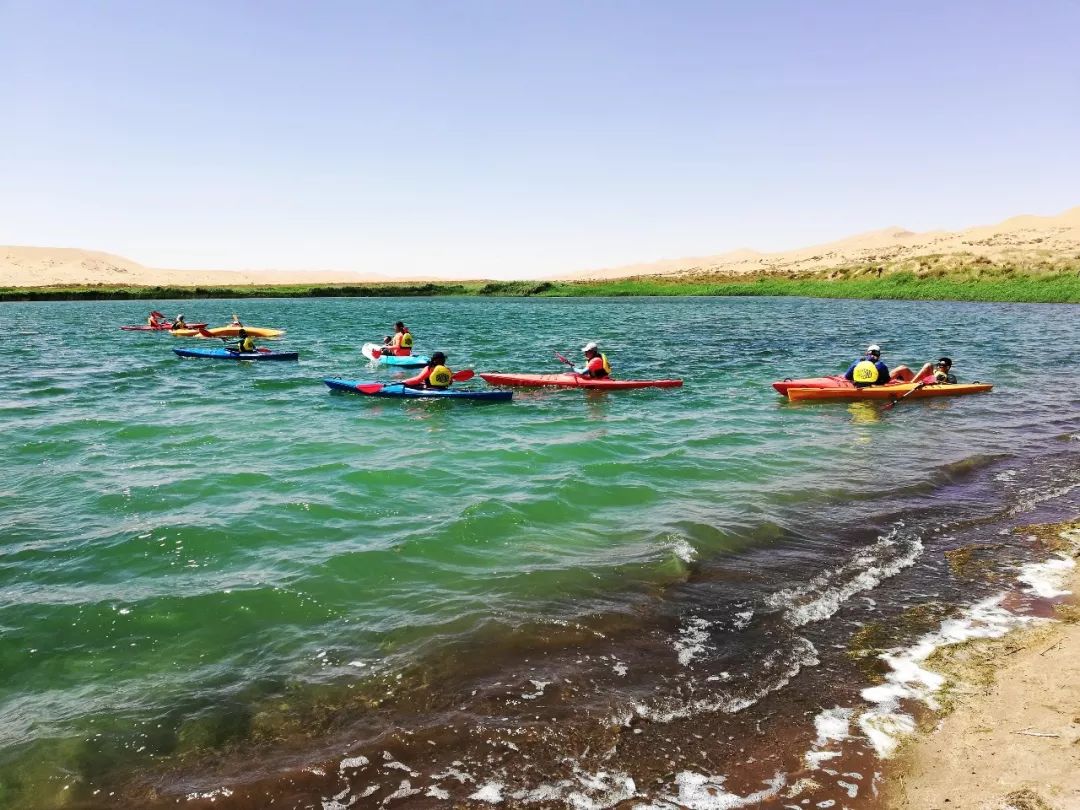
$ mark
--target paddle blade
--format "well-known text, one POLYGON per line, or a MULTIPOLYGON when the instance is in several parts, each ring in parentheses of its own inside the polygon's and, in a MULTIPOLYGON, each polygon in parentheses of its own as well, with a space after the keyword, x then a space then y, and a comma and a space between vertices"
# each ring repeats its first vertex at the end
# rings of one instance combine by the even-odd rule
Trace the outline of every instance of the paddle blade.
POLYGON ((560 353, 556 352, 554 354, 559 361, 573 368, 573 363, 560 353))
POLYGON ((371 350, 371 354, 374 359, 379 359, 382 355, 382 350, 378 349, 371 350))
POLYGON ((466 381, 471 379, 475 376, 475 372, 469 368, 458 372, 454 373, 452 377, 454 381, 466 381))
POLYGON ((382 390, 384 384, 378 383, 369 383, 367 384, 361 384, 356 386, 357 390, 366 394, 375 394, 382 390))
POLYGON ((268 348, 264 347, 257 347, 257 352, 262 353, 269 353, 272 351, 268 348))

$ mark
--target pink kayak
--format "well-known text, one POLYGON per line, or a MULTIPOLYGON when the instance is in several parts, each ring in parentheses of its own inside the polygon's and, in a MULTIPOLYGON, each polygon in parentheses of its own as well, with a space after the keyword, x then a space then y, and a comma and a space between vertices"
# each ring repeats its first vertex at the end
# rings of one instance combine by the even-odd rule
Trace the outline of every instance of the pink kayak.
POLYGON ((615 389, 664 388, 680 387, 683 383, 680 379, 659 380, 633 380, 593 379, 570 373, 552 374, 520 374, 482 373, 478 375, 487 382, 494 385, 535 387, 552 386, 610 390, 615 389))

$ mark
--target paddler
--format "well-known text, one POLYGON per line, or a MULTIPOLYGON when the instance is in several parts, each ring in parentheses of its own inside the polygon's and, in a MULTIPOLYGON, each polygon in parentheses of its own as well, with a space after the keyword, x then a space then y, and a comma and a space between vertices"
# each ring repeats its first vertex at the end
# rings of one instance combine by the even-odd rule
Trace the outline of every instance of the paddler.
POLYGON ((858 387, 886 384, 890 381, 890 373, 888 368, 881 360, 881 350, 878 345, 872 344, 867 348, 865 357, 853 363, 844 374, 844 378, 852 382, 858 387))
POLYGON ((403 381, 403 385, 415 388, 429 388, 443 390, 449 389, 453 381, 453 373, 446 365, 446 355, 442 352, 437 351, 432 354, 427 366, 417 375, 403 381))
POLYGON ((396 356, 407 356, 411 355, 414 340, 412 334, 402 321, 395 322, 395 335, 384 337, 384 345, 388 348, 385 350, 396 356))
POLYGON ((225 348, 229 351, 235 353, 252 353, 258 350, 253 337, 249 336, 245 329, 240 328, 237 335, 238 339, 236 342, 227 344, 225 348))
POLYGON ((232 313, 232 319, 230 325, 237 327, 242 327, 243 325, 239 319, 236 313, 232 313))
POLYGON ((940 357, 932 367, 929 362, 924 364, 917 374, 913 378, 912 382, 927 384, 957 384, 957 377, 951 373, 952 361, 950 357, 940 357))
POLYGON ((171 328, 173 330, 184 329, 188 329, 189 327, 185 320, 184 316, 181 312, 175 318, 171 328))
POLYGON ((611 371, 609 363, 605 355, 600 352, 596 343, 590 341, 581 349, 586 359, 586 366, 579 368, 575 367, 574 371, 584 377, 596 379, 609 378, 611 371))
POLYGON ((161 326, 164 318, 163 314, 157 311, 152 311, 147 318, 147 325, 154 328, 157 328, 161 326))

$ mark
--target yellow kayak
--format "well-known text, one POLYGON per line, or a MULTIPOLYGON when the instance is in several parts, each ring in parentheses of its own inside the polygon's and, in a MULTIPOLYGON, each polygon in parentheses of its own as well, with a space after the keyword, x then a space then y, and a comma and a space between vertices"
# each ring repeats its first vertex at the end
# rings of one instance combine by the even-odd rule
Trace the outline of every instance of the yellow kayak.
MULTIPOLYGON (((284 334, 284 330, 260 327, 227 325, 213 328, 209 328, 205 330, 211 337, 237 337, 240 329, 244 329, 248 336, 259 338, 273 338, 284 334)), ((205 337, 201 330, 194 329, 171 330, 172 335, 183 337, 205 337)))
POLYGON ((915 390, 917 385, 912 383, 859 387, 854 386, 830 388, 788 388, 786 393, 790 401, 823 400, 897 400, 910 393, 909 399, 962 395, 988 392, 994 388, 992 384, 973 383, 969 384, 941 384, 927 385, 915 390))

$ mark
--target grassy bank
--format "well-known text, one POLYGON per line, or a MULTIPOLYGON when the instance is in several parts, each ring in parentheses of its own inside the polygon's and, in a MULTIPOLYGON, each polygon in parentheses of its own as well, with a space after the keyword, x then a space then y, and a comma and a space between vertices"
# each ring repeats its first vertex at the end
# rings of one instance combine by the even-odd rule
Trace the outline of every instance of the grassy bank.
POLYGON ((0 301, 167 299, 281 297, 404 297, 427 296, 577 297, 592 296, 797 296, 831 298, 1011 302, 1080 303, 1080 268, 1054 272, 1032 273, 999 268, 983 268, 937 275, 903 271, 877 273, 873 267, 859 270, 839 270, 828 273, 726 277, 705 275, 672 277, 646 276, 616 280, 569 282, 459 282, 408 284, 306 285, 262 285, 223 287, 154 287, 96 286, 74 287, 0 288, 0 301))

